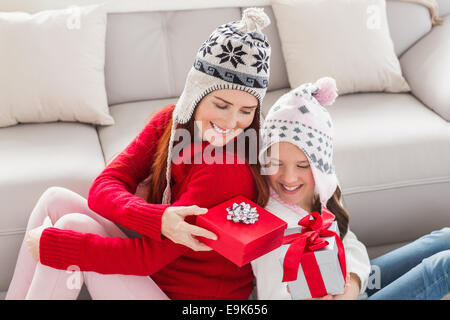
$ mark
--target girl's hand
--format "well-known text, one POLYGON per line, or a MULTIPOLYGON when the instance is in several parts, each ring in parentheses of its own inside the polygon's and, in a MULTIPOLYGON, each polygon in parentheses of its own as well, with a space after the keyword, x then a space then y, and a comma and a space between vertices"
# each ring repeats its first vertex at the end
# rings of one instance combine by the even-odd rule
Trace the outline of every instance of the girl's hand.
POLYGON ((178 207, 167 207, 162 216, 161 227, 161 233, 166 237, 175 243, 181 244, 195 251, 208 251, 212 250, 211 248, 194 237, 195 236, 200 236, 217 241, 217 236, 209 230, 185 222, 185 217, 189 215, 196 215, 205 214, 208 210, 195 205, 186 207, 182 206, 178 207))
POLYGON ((42 233, 46 228, 51 227, 53 226, 51 221, 49 217, 47 216, 44 220, 43 224, 40 226, 31 230, 27 233, 26 238, 25 240, 28 246, 28 248, 32 256, 35 260, 39 262, 40 261, 39 254, 39 243, 42 233))
MULTIPOLYGON (((344 293, 339 295, 327 295, 322 297, 305 299, 306 300, 356 300, 359 294, 360 290, 360 282, 359 278, 356 274, 352 273, 347 273, 345 286, 344 291, 344 293)), ((290 293, 289 287, 287 287, 288 292, 290 293)))
POLYGON ((360 290, 360 280, 358 276, 356 274, 352 273, 347 273, 346 282, 344 292, 343 294, 331 296, 333 300, 356 300, 359 294, 360 290))

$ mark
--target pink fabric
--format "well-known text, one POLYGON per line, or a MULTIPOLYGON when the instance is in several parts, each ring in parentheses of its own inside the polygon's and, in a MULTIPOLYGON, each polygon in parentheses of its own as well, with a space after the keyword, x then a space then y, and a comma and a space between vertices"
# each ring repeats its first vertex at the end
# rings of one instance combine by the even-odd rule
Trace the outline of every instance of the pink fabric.
MULTIPOLYGON (((20 250, 13 277, 5 299, 17 300, 26 299, 76 299, 84 281, 93 299, 154 299, 159 300, 168 299, 167 295, 158 287, 150 277, 142 276, 116 275, 105 275, 94 272, 67 271, 55 269, 36 262, 32 257, 24 240, 20 250)), ((30 216, 27 227, 26 232, 41 225, 46 217, 50 218, 56 228, 67 229, 85 233, 92 233, 104 236, 119 237, 123 238, 127 236, 113 223, 90 210, 85 199, 76 193, 64 188, 52 187, 45 191, 38 201, 30 216)))
POLYGON ((334 103, 336 98, 337 98, 337 91, 336 82, 333 78, 327 77, 325 77, 320 79, 314 84, 318 86, 319 89, 318 92, 314 94, 314 96, 320 104, 324 106, 328 106, 334 103))
POLYGON ((271 187, 269 187, 270 192, 270 196, 280 203, 281 204, 300 215, 302 217, 303 217, 309 214, 308 212, 301 207, 297 205, 293 204, 290 204, 281 199, 281 198, 277 192, 271 187))

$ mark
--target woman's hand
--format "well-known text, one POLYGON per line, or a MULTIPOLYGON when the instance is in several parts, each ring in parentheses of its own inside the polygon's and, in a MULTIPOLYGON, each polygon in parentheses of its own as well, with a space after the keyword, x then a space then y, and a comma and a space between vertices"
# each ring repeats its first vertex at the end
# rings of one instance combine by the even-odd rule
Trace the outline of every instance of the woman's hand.
POLYGON ((214 240, 217 240, 217 236, 213 233, 203 228, 185 222, 185 217, 189 215, 197 215, 204 214, 209 210, 194 205, 186 207, 182 206, 178 207, 167 207, 162 216, 161 227, 161 233, 166 237, 175 243, 181 244, 195 251, 208 251, 212 250, 211 248, 194 237, 195 236, 200 236, 214 240))
POLYGON ((43 224, 40 226, 31 230, 27 233, 26 238, 25 240, 28 246, 28 248, 32 256, 35 260, 39 262, 40 261, 39 254, 39 243, 42 233, 46 228, 51 227, 53 226, 51 221, 49 217, 47 216, 44 220, 43 224))

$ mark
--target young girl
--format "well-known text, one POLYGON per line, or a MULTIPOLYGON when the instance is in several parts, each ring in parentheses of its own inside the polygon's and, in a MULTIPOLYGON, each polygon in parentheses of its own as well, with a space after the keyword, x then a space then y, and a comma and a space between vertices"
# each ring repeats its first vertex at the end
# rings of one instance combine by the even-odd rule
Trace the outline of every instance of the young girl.
MULTIPOLYGON (((344 294, 337 296, 325 296, 324 299, 356 299, 359 294, 364 292, 370 271, 370 262, 364 246, 348 228, 349 216, 345 209, 340 204, 340 193, 333 165, 333 131, 331 119, 323 105, 331 105, 337 96, 335 81, 330 78, 321 78, 314 84, 304 84, 279 98, 267 114, 262 132, 262 148, 260 152, 260 162, 265 165, 270 196, 266 209, 286 221, 289 228, 298 226, 298 221, 312 211, 320 211, 322 207, 328 208, 336 217, 340 233, 345 249, 348 275, 344 294)), ((281 247, 251 262, 256 279, 258 299, 292 299, 286 284, 282 282, 283 269, 279 260, 281 247)))
MULTIPOLYGON (((344 294, 332 296, 328 295, 320 299, 354 299, 366 291, 371 264, 379 272, 376 276, 380 284, 379 288, 368 288, 367 293, 370 299, 440 299, 450 291, 450 228, 443 228, 369 262, 365 247, 348 228, 349 216, 340 203, 341 194, 333 167, 333 141, 332 124, 329 114, 322 105, 330 105, 337 95, 334 79, 322 78, 314 84, 305 84, 281 97, 268 112, 263 131, 263 147, 260 151, 260 159, 262 163, 267 164, 270 198, 266 208, 287 222, 289 227, 295 227, 300 219, 312 211, 319 211, 325 207, 335 215, 345 250, 348 275, 344 294)), ((291 299, 286 284, 282 282, 283 269, 279 260, 280 248, 252 262, 253 271, 257 280, 258 299, 291 299)))
POLYGON ((156 114, 141 132, 102 172, 91 187, 88 200, 64 188, 50 188, 40 198, 30 217, 27 229, 27 236, 22 245, 14 275, 7 294, 7 299, 76 299, 84 281, 93 299, 247 299, 252 290, 253 275, 249 264, 239 268, 194 238, 198 235, 214 239, 216 235, 195 225, 195 215, 205 213, 196 206, 210 208, 239 194, 262 204, 257 187, 264 182, 257 163, 251 164, 234 150, 223 152, 224 148, 248 131, 259 132, 260 107, 268 85, 270 48, 262 29, 271 22, 261 9, 251 8, 244 11, 242 20, 222 25, 214 31, 198 52, 193 66, 189 72, 184 90, 176 105, 168 106, 156 114), (147 200, 135 195, 137 185, 149 176, 151 189, 147 200), (129 239, 115 223, 139 233, 143 236, 129 239), (81 271, 78 286, 68 285, 75 275, 65 271, 69 268, 81 271), (210 162, 217 154, 219 158, 231 155, 231 162, 210 162), (176 134, 188 132, 189 138, 178 141, 176 134), (32 256, 27 252, 29 246, 32 256))

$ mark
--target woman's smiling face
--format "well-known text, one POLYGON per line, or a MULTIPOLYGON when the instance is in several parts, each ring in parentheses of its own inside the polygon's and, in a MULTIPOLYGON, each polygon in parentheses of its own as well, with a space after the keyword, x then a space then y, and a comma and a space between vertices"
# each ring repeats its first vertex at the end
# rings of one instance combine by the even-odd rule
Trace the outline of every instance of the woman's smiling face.
POLYGON ((237 90, 224 89, 214 91, 204 97, 198 105, 195 111, 194 116, 195 123, 201 134, 203 140, 207 141, 213 145, 219 147, 225 145, 241 133, 252 124, 258 104, 257 98, 248 92, 237 90))
POLYGON ((309 212, 312 210, 314 199, 315 181, 308 159, 301 149, 289 142, 281 142, 273 145, 267 151, 270 174, 268 178, 270 186, 275 190, 282 200, 290 204, 294 204, 298 205, 309 212))

